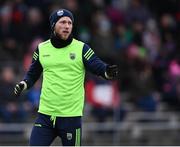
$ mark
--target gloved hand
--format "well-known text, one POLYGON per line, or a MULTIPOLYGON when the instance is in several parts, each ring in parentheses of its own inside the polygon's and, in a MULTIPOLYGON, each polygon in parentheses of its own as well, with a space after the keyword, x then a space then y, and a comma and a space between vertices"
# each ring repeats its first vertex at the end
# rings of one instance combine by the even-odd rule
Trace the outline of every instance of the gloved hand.
POLYGON ((16 84, 16 86, 14 88, 14 92, 15 96, 20 96, 21 92, 27 88, 27 85, 25 81, 21 81, 20 83, 16 84))
POLYGON ((118 66, 116 65, 107 65, 105 75, 107 79, 113 79, 117 78, 118 74, 118 66))

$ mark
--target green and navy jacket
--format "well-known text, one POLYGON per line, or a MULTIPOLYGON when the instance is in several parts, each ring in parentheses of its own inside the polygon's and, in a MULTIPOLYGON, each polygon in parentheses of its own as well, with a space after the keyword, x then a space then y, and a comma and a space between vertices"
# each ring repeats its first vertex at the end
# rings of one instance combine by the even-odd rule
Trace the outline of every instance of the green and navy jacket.
POLYGON ((84 76, 86 70, 98 76, 105 77, 106 64, 99 58, 96 55, 92 49, 86 44, 80 41, 73 39, 71 43, 67 46, 62 48, 55 48, 52 44, 50 40, 44 42, 39 44, 33 55, 32 62, 28 71, 24 79, 27 84, 29 90, 39 78, 42 72, 43 74, 43 82, 41 92, 39 108, 38 112, 48 115, 59 117, 66 117, 81 116, 83 115, 84 99, 84 76), (75 58, 79 61, 75 64, 75 58), (68 56, 64 56, 67 54, 68 52, 68 56), (81 57, 77 56, 81 54, 81 57))

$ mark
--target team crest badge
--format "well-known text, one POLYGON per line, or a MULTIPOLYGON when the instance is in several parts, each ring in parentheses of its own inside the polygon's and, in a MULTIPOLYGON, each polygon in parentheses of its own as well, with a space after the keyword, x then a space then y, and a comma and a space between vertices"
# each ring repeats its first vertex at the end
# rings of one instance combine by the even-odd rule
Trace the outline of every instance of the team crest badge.
POLYGON ((57 13, 58 16, 62 16, 64 13, 64 11, 63 10, 59 10, 57 13))
POLYGON ((67 133, 67 139, 70 140, 72 139, 72 133, 67 133))
POLYGON ((70 53, 70 59, 74 60, 76 57, 75 53, 70 53))

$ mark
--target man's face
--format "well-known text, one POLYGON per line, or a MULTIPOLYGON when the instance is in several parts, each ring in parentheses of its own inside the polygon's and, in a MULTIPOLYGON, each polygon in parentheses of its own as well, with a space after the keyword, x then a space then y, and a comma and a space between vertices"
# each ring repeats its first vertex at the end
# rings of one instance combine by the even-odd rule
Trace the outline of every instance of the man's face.
POLYGON ((68 38, 72 31, 73 25, 72 26, 72 21, 69 17, 63 16, 65 17, 62 17, 56 22, 54 30, 55 32, 60 38, 64 40, 68 39, 68 38))

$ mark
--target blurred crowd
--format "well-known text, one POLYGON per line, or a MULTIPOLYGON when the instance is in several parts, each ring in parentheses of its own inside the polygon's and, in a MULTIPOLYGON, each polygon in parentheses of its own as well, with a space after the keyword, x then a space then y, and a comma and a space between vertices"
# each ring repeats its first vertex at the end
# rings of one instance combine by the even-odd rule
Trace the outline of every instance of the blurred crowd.
POLYGON ((122 95, 125 94, 125 100, 133 105, 133 110, 152 112, 158 111, 160 103, 165 103, 168 110, 176 111, 180 111, 180 16, 180 1, 176 0, 159 0, 155 1, 151 0, 12 0, 0 1, 0 70, 1 74, 0 79, 0 121, 10 122, 15 121, 25 121, 31 112, 36 111, 38 106, 41 83, 39 80, 35 86, 19 98, 14 97, 12 93, 15 83, 21 79, 31 63, 33 52, 39 43, 48 39, 50 35, 49 16, 53 10, 61 8, 66 8, 73 12, 75 18, 73 34, 75 38, 83 41, 90 45, 95 52, 101 59, 110 64, 117 64, 119 68, 119 75, 117 80, 111 81, 106 81, 93 76, 88 72, 85 85, 86 91, 86 99, 87 103, 91 108, 92 115, 99 121, 105 121, 107 117, 115 114, 117 120, 122 120, 128 110, 123 104, 124 98, 122 95))

